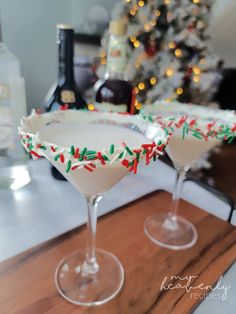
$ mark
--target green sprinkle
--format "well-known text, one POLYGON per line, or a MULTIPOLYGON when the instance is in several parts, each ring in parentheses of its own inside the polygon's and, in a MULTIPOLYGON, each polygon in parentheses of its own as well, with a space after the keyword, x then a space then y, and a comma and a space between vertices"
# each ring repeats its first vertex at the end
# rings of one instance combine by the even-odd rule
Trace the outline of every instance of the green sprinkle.
POLYGON ((137 161, 139 162, 140 157, 140 153, 137 153, 136 156, 137 161))
POLYGON ((143 152, 143 154, 146 154, 147 153, 147 149, 144 149, 143 152))
POLYGON ((193 135, 195 137, 199 139, 203 139, 202 138, 199 133, 194 132, 193 135))
POLYGON ((128 153, 128 154, 132 156, 133 154, 133 153, 128 146, 125 145, 125 148, 128 153))
POLYGON ((158 146, 162 144, 162 141, 160 139, 157 144, 158 146))
POLYGON ((84 159, 85 158, 82 157, 78 158, 78 161, 83 161, 84 159))
POLYGON ((103 159, 106 161, 110 160, 109 159, 106 155, 102 155, 103 159))
POLYGON ((153 157, 153 161, 156 161, 157 157, 156 159, 156 154, 154 154, 153 157))
POLYGON ((85 154, 87 150, 86 146, 85 148, 82 149, 80 156, 83 157, 85 154))
POLYGON ((59 159, 60 155, 61 154, 59 154, 55 156, 54 159, 56 161, 59 159))
POLYGON ((235 138, 235 136, 232 136, 228 138, 228 142, 229 144, 232 143, 232 142, 235 138))
POLYGON ((87 160, 91 160, 96 158, 96 155, 88 155, 87 158, 87 160))
POLYGON ((110 154, 113 154, 114 152, 114 144, 111 144, 110 149, 110 154))
POLYGON ((73 156, 75 152, 75 149, 73 145, 72 145, 70 149, 70 154, 73 156))
POLYGON ((70 170, 71 166, 71 160, 69 160, 66 168, 66 169, 67 174, 70 170))
POLYGON ((125 152, 121 152, 119 156, 118 155, 118 159, 121 159, 123 157, 124 153, 125 152))
POLYGON ((95 151, 89 150, 91 151, 86 151, 86 156, 92 155, 96 155, 97 152, 95 151))
POLYGON ((133 161, 129 163, 129 166, 133 166, 134 162, 135 161, 133 161))
POLYGON ((32 144, 30 144, 28 148, 29 150, 33 150, 33 148, 34 148, 32 144))
POLYGON ((182 134, 182 138, 184 141, 185 136, 185 132, 186 128, 184 127, 183 126, 182 134))
POLYGON ((46 146, 43 145, 39 147, 42 148, 40 149, 47 150, 46 146))

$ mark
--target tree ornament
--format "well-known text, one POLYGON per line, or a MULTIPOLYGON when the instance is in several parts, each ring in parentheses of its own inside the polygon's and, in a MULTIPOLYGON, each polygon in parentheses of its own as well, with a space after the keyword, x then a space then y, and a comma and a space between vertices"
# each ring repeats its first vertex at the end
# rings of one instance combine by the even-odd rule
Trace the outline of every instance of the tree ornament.
POLYGON ((153 35, 148 38, 146 43, 145 44, 145 51, 148 57, 151 58, 155 56, 158 50, 157 42, 157 38, 153 35))

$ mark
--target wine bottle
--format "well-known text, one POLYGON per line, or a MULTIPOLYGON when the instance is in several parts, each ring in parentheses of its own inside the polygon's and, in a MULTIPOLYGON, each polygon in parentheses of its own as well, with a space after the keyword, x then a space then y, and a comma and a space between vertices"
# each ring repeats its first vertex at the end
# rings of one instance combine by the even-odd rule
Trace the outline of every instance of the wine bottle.
POLYGON ((98 110, 104 110, 122 112, 128 112, 132 114, 136 113, 135 102, 135 94, 131 83, 126 80, 124 75, 127 62, 127 37, 126 35, 127 25, 124 20, 114 20, 110 22, 109 29, 110 38, 109 39, 107 55, 107 64, 104 78, 97 81, 95 85, 95 105, 98 110))
MULTIPOLYGON (((74 53, 74 47, 73 43, 74 39, 74 32, 73 28, 69 25, 65 24, 57 24, 57 33, 58 55, 58 80, 55 87, 50 91, 46 97, 46 111, 62 110, 69 109, 81 109, 86 108, 86 101, 82 97, 76 85, 74 77, 73 59, 74 53)), ((62 180, 66 180, 57 169, 52 166, 51 171, 52 175, 55 179, 62 180)))

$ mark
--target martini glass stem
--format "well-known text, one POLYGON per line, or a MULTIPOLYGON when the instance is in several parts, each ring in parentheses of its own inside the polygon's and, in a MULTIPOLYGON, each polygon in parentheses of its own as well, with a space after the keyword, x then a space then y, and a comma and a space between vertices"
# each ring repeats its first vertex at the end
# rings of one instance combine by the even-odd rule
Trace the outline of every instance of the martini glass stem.
POLYGON ((86 197, 88 211, 87 226, 87 241, 86 256, 85 261, 83 265, 83 273, 88 274, 94 274, 98 272, 99 268, 99 266, 96 260, 96 256, 95 252, 96 246, 96 238, 97 216, 97 208, 98 204, 102 197, 103 196, 90 196, 86 197))
POLYGON ((171 211, 170 216, 171 214, 172 218, 176 217, 178 209, 178 206, 180 198, 182 186, 184 181, 186 177, 186 170, 183 168, 178 168, 175 170, 177 170, 175 186, 173 192, 172 202, 171 207, 171 211))

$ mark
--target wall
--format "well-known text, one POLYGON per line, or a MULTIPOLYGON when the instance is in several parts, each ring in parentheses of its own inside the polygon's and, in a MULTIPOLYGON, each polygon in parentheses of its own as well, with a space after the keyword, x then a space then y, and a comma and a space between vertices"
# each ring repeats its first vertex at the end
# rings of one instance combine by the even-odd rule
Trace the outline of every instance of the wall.
POLYGON ((55 25, 59 22, 70 22, 70 7, 67 0, 0 0, 0 6, 2 21, 3 37, 10 50, 20 59, 22 66, 22 71, 26 81, 27 96, 28 108, 40 106, 49 88, 56 79, 57 63, 57 50, 55 40, 55 25))
POLYGON ((236 68, 236 40, 235 42, 236 35, 236 0, 228 0, 224 2, 221 0, 217 0, 219 1, 215 4, 219 3, 215 8, 216 12, 212 12, 214 13, 212 22, 209 33, 210 33, 212 45, 216 54, 225 61, 225 67, 231 67, 236 68))

